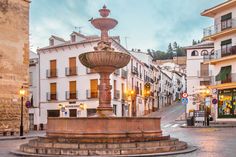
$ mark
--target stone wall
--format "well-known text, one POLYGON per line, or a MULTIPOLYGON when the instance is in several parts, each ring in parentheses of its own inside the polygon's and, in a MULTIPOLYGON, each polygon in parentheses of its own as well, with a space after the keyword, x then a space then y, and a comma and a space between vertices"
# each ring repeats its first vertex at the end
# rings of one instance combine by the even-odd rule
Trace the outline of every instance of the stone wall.
MULTIPOLYGON (((23 84, 27 90, 28 78, 29 52, 29 4, 30 4, 28 0, 1 0, 0 3, 0 132, 5 131, 19 131, 20 119, 20 103, 19 90, 23 84)), ((27 110, 24 104, 24 127, 27 132, 28 129, 28 114, 27 110)), ((27 96, 24 98, 24 102, 28 99, 27 96)))

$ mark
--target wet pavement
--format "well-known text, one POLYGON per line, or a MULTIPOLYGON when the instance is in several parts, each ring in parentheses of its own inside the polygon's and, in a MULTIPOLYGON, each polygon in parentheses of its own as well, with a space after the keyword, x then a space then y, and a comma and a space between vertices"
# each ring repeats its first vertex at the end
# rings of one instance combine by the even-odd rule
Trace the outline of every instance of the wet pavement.
MULTIPOLYGON (((169 157, 236 157, 236 128, 181 128, 185 125, 185 121, 176 121, 174 120, 184 112, 184 108, 181 104, 177 104, 172 106, 168 107, 168 109, 164 109, 160 112, 153 113, 151 116, 162 116, 162 129, 164 134, 169 134, 173 137, 179 138, 180 140, 185 141, 191 145, 197 146, 199 148, 197 151, 187 154, 173 155, 169 157)), ((8 152, 17 149, 19 145, 28 141, 28 139, 20 140, 4 140, 4 141, 0 139, 0 157, 16 157, 8 152)))

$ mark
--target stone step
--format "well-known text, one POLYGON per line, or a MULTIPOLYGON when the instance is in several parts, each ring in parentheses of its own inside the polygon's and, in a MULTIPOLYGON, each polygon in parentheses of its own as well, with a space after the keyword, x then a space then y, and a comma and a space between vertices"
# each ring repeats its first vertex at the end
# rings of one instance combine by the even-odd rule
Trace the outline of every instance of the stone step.
POLYGON ((138 142, 153 141, 166 140, 170 139, 170 138, 169 134, 168 136, 159 136, 141 137, 127 137, 109 138, 75 138, 71 138, 53 137, 39 137, 38 140, 44 142, 49 142, 54 143, 58 142, 67 143, 123 143, 138 142))
POLYGON ((142 148, 143 147, 127 148, 128 147, 120 148, 109 148, 111 149, 105 148, 92 149, 86 148, 82 149, 68 148, 47 148, 43 147, 43 148, 29 146, 28 144, 22 145, 20 148, 20 150, 27 153, 36 154, 55 155, 81 155, 85 156, 104 155, 119 155, 138 154, 145 154, 158 153, 165 152, 182 150, 187 148, 187 144, 184 142, 179 141, 177 144, 169 146, 146 147, 142 148))
POLYGON ((94 149, 104 149, 109 148, 107 149, 124 148, 133 148, 148 147, 152 147, 167 146, 171 146, 179 143, 178 139, 172 138, 168 140, 153 141, 147 142, 141 142, 123 143, 106 143, 108 144, 102 143, 60 143, 42 142, 37 140, 39 139, 34 139, 29 141, 28 145, 33 147, 48 148, 62 148, 87 149, 85 148, 94 149))

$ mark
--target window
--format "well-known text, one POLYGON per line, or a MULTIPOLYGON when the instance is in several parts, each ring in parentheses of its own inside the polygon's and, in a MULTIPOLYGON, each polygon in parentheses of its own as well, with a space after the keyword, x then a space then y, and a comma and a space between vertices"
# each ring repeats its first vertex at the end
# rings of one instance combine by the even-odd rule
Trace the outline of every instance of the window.
POLYGON ((70 57, 69 60, 69 68, 67 72, 67 75, 76 75, 77 74, 76 61, 76 57, 70 57))
POLYGON ((54 45, 54 39, 50 39, 49 43, 50 41, 49 45, 52 46, 54 45))
POLYGON ((117 105, 113 104, 113 112, 116 116, 117 114, 117 105))
POLYGON ((96 109, 87 109, 87 117, 94 116, 96 113, 96 109))
POLYGON ((55 83, 50 83, 50 99, 48 100, 57 100, 57 84, 55 83))
POLYGON ((208 51, 206 50, 202 50, 201 52, 201 56, 203 56, 208 55, 208 51))
POLYGON ((192 50, 191 56, 198 56, 198 51, 194 50, 193 52, 192 50))
POLYGON ((29 85, 32 86, 33 84, 33 73, 31 71, 29 74, 29 85))
POLYGON ((76 81, 70 81, 69 84, 69 99, 77 99, 77 93, 76 88, 77 90, 76 85, 76 81))
POLYGON ((227 39, 229 40, 225 40, 221 42, 221 57, 227 56, 231 54, 232 43, 232 39, 227 39))
POLYGON ((218 93, 219 93, 218 96, 218 118, 236 118, 236 89, 225 89, 223 90, 219 90, 218 93))
POLYGON ((232 13, 228 13, 230 14, 227 14, 223 16, 221 16, 221 30, 228 29, 226 28, 231 28, 232 26, 232 13))
POLYGON ((74 42, 76 41, 76 36, 74 35, 71 36, 71 41, 74 42))
POLYGON ((98 79, 91 79, 90 82, 90 98, 98 98, 98 79))
POLYGON ((47 116, 50 117, 60 117, 60 111, 58 110, 47 110, 47 116))

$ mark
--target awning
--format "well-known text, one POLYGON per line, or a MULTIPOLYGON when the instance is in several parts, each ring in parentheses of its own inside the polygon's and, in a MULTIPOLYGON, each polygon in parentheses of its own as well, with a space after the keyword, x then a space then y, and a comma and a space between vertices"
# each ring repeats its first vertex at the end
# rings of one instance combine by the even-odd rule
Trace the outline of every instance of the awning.
POLYGON ((231 66, 227 66, 225 67, 221 67, 221 69, 218 75, 216 75, 215 80, 218 81, 223 81, 227 79, 227 77, 231 72, 231 66))

